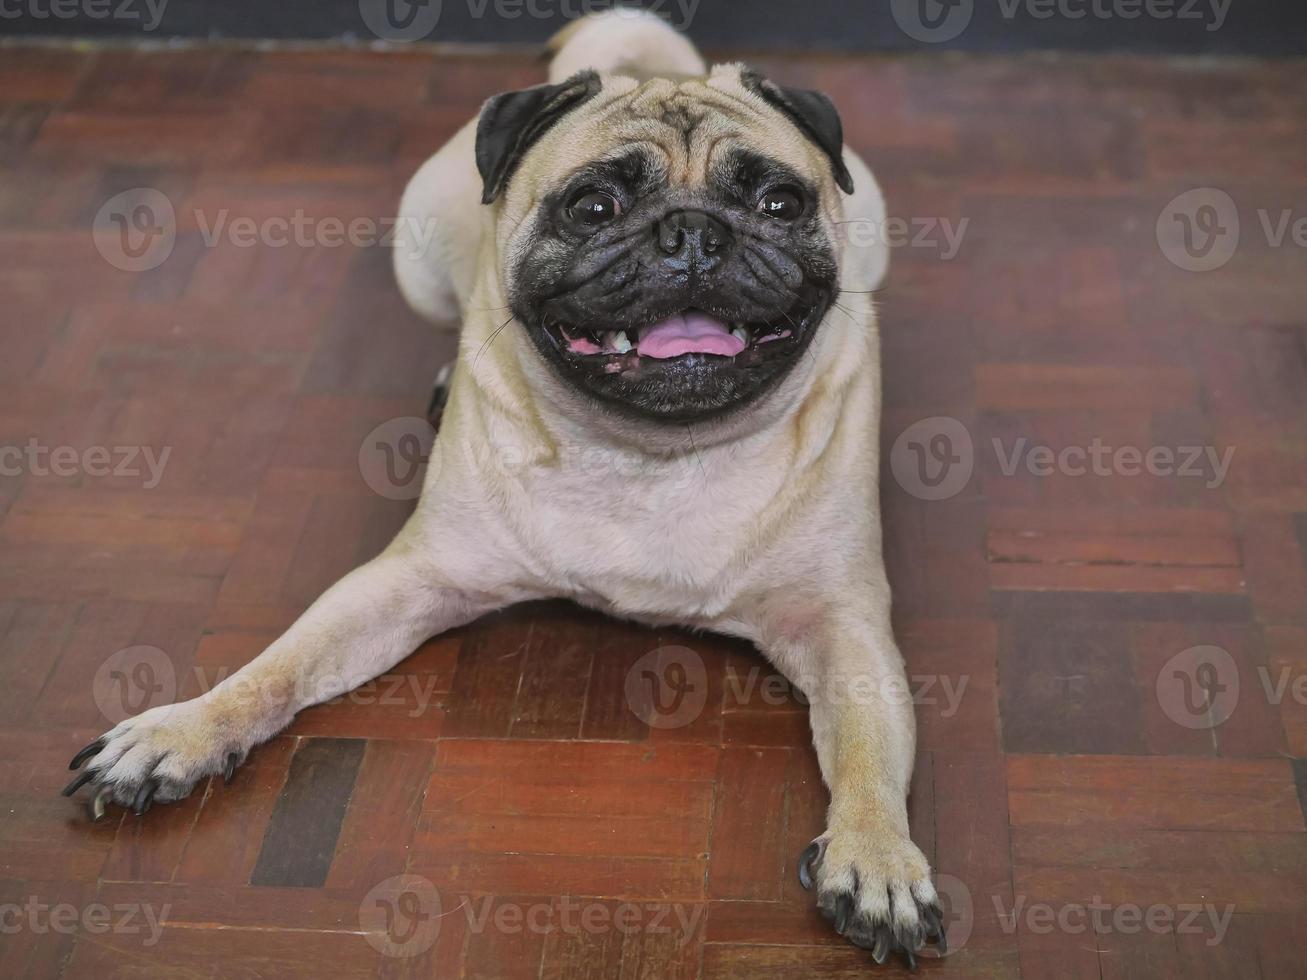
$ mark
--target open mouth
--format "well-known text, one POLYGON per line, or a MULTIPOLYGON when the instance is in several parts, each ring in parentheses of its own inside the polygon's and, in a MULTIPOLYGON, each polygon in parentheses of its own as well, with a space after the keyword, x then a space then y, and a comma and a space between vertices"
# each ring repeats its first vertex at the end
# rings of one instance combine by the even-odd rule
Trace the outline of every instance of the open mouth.
POLYGON ((601 401, 635 415, 663 422, 699 421, 751 402, 783 378, 801 359, 831 304, 833 286, 808 282, 789 305, 768 308, 766 304, 706 297, 696 306, 677 307, 675 299, 659 306, 643 305, 590 313, 576 311, 574 304, 542 304, 529 335, 539 351, 550 360, 568 382, 601 401))
POLYGON ((558 321, 547 321, 543 327, 553 343, 569 362, 613 373, 623 372, 644 365, 653 366, 652 362, 689 361, 732 363, 742 367, 791 352, 797 347, 813 324, 825 302, 807 302, 771 320, 736 319, 695 308, 690 308, 637 327, 621 329, 585 328, 558 321))

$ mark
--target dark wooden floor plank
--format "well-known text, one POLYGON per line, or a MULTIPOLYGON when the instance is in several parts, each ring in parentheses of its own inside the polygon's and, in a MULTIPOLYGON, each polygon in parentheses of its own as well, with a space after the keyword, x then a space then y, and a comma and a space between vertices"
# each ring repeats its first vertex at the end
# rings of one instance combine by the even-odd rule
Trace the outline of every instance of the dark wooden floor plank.
POLYGON ((302 739, 292 759, 287 778, 269 820, 262 847, 251 876, 251 884, 263 886, 321 887, 327 879, 345 815, 366 747, 364 739, 302 739))

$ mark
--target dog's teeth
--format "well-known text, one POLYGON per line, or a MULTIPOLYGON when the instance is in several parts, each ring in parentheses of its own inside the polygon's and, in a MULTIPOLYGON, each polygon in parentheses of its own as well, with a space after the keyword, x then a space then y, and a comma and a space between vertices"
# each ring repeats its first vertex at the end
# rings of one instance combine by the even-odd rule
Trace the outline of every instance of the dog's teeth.
POLYGON ((736 324, 730 333, 747 345, 750 343, 750 332, 748 327, 741 324, 736 324))
POLYGON ((626 331, 609 331, 605 337, 606 345, 618 353, 627 353, 633 348, 627 336, 626 331))

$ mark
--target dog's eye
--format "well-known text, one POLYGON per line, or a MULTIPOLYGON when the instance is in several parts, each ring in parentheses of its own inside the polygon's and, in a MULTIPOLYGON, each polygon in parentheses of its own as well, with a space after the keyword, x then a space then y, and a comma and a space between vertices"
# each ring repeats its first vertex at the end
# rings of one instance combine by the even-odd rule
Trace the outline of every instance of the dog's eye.
POLYGON ((793 221, 802 214, 804 207, 802 198, 794 188, 782 187, 773 189, 764 194, 758 204, 758 210, 767 216, 785 221, 793 221))
POLYGON ((574 222, 582 227, 593 228, 610 222, 621 213, 621 206, 616 198, 605 192, 592 190, 580 193, 567 208, 567 215, 574 222))

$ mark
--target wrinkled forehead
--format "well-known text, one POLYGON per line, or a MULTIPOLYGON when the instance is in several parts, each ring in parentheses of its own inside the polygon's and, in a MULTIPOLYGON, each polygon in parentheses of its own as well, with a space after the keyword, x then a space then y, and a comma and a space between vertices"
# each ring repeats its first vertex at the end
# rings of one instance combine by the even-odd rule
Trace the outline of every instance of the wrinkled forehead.
MULTIPOLYGON (((791 123, 761 100, 750 97, 740 86, 736 74, 716 73, 708 78, 679 81, 654 79, 641 83, 625 78, 605 78, 603 92, 553 129, 530 152, 549 162, 547 167, 524 168, 554 183, 562 182, 572 172, 596 160, 637 152, 650 157, 669 186, 701 186, 713 168, 741 149, 760 154, 801 173, 821 166, 820 156, 791 123)), ((547 193, 549 186, 534 188, 536 199, 547 193)))

